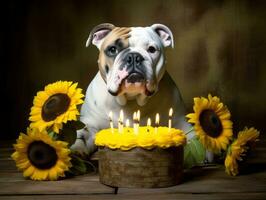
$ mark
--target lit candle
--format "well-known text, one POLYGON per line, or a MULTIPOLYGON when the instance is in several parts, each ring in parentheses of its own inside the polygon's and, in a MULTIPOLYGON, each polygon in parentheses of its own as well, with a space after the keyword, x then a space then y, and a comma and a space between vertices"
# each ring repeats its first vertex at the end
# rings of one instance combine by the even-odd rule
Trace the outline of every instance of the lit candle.
POLYGON ((114 126, 113 125, 113 114, 111 110, 109 113, 109 119, 111 131, 113 133, 114 126))
POLYGON ((122 109, 120 112, 118 123, 118 129, 119 133, 122 133, 123 131, 123 126, 124 114, 122 109))
POLYGON ((172 126, 172 120, 173 110, 174 109, 170 108, 169 113, 169 119, 168 124, 169 132, 171 130, 172 126))
POLYGON ((155 133, 159 132, 158 131, 159 124, 160 118, 159 113, 157 113, 155 119, 155 133))
POLYGON ((137 128, 137 120, 138 122, 137 118, 137 114, 135 111, 133 114, 133 125, 134 133, 137 134, 138 133, 137 128))
POLYGON ((137 119, 140 120, 140 110, 138 110, 137 113, 137 119))
POLYGON ((151 120, 152 119, 148 118, 147 123, 147 132, 151 131, 149 129, 151 125, 151 120))
POLYGON ((129 128, 130 124, 130 122, 128 118, 126 121, 126 127, 129 128))
POLYGON ((137 133, 139 131, 140 119, 140 110, 138 110, 136 116, 137 124, 136 129, 137 127, 137 133))
POLYGON ((130 126, 130 122, 128 118, 126 121, 126 124, 127 132, 130 132, 129 128, 130 126))

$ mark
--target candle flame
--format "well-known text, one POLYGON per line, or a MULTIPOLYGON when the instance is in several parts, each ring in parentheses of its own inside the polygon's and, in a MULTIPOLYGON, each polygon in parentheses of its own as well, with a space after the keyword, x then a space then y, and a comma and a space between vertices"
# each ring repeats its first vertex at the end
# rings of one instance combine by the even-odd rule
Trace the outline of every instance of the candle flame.
POLYGON ((155 117, 155 132, 157 135, 158 131, 159 123, 160 117, 158 112, 155 117))
POLYGON ((137 116, 136 112, 134 112, 133 115, 133 120, 136 120, 137 116))
POLYGON ((147 121, 147 126, 151 126, 151 119, 149 117, 147 121))
POLYGON ((169 113, 169 117, 172 117, 173 113, 173 109, 171 108, 170 107, 169 113))
POLYGON ((159 113, 157 113, 155 119, 155 125, 158 126, 159 126, 159 124, 160 118, 159 113))
POLYGON ((136 116, 137 121, 138 120, 139 123, 140 119, 140 110, 138 110, 136 116))

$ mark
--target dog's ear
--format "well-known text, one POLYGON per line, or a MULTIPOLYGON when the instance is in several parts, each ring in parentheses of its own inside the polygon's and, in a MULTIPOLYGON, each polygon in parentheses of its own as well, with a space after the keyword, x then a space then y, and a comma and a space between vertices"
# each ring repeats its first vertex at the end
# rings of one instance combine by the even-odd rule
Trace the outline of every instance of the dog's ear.
POLYGON ((153 24, 151 27, 158 35, 160 38, 164 47, 169 47, 170 45, 173 49, 174 48, 174 44, 173 35, 170 29, 166 26, 162 24, 153 24))
POLYGON ((86 47, 88 47, 91 43, 95 45, 99 50, 101 45, 101 44, 103 40, 109 32, 110 32, 116 27, 112 24, 108 23, 102 23, 104 24, 100 24, 93 28, 86 42, 86 47))

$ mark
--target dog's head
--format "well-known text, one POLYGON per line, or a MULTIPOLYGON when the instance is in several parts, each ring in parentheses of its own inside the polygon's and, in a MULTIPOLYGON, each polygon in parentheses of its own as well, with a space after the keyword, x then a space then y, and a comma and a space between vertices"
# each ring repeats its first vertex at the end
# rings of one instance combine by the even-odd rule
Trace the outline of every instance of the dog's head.
MULTIPOLYGON (((105 23, 97 26, 92 30, 86 43, 86 47, 91 43, 95 45, 100 50, 98 62, 100 73, 105 82, 106 82, 109 93, 115 96, 122 96, 127 99, 137 98, 141 96, 143 99, 154 94, 158 88, 158 85, 164 73, 165 69, 163 65, 164 63, 164 55, 163 51, 164 47, 173 47, 173 35, 169 28, 161 24, 157 24, 147 27, 117 27, 111 24, 105 23)), ((138 101, 139 104, 144 104, 145 101, 138 101)))

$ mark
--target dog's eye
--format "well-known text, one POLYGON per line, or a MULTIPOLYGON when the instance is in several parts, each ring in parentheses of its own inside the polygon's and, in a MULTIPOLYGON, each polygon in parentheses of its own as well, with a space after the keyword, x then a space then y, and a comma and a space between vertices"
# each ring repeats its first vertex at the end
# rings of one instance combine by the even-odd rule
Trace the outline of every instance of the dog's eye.
POLYGON ((147 51, 150 53, 155 53, 156 52, 156 48, 153 46, 149 46, 147 51))
POLYGON ((108 51, 111 56, 113 56, 117 54, 118 53, 118 49, 114 46, 110 46, 112 47, 109 47, 108 51))

